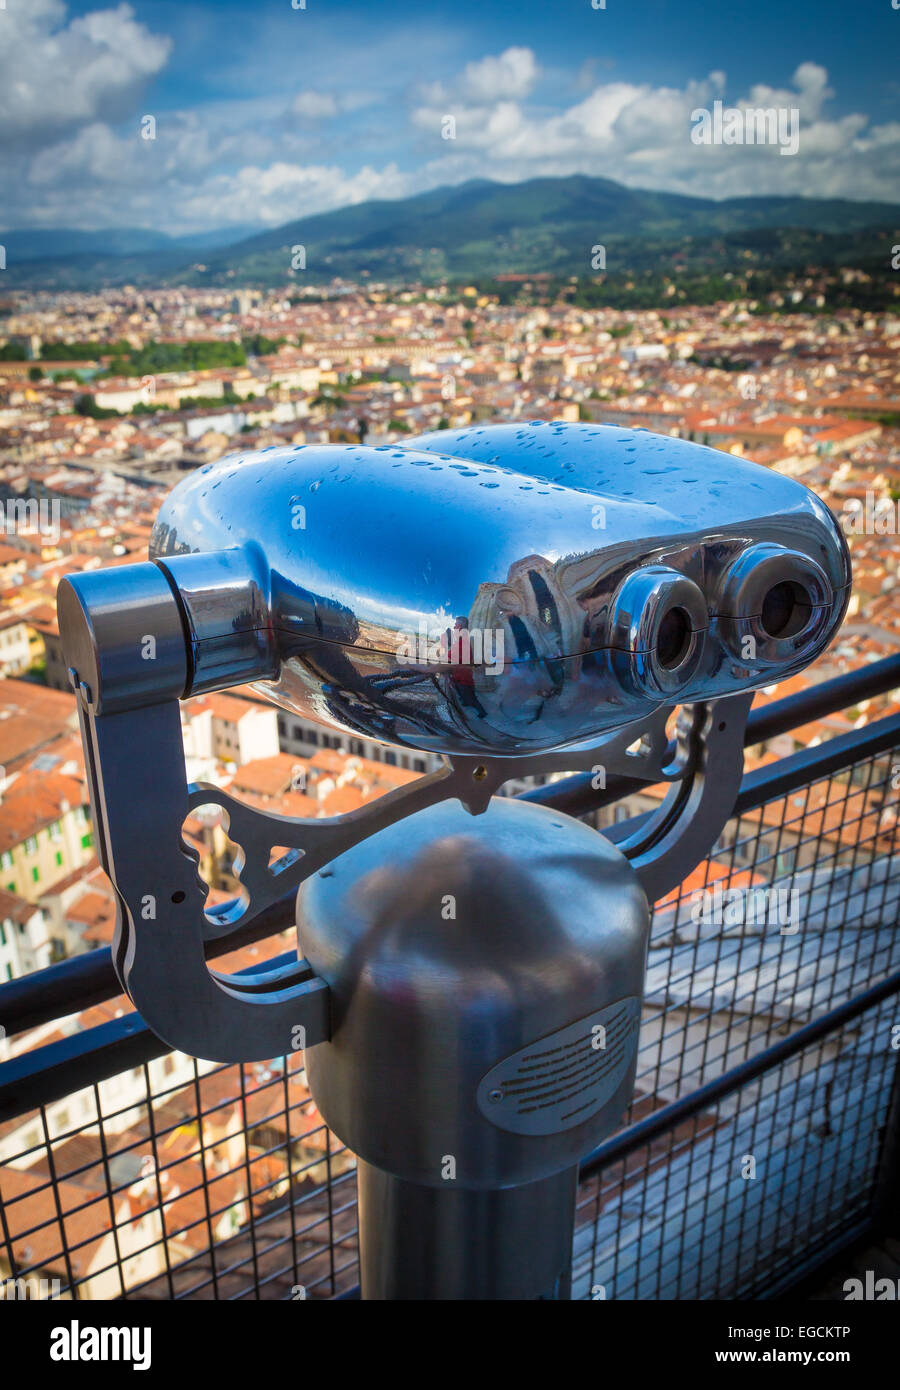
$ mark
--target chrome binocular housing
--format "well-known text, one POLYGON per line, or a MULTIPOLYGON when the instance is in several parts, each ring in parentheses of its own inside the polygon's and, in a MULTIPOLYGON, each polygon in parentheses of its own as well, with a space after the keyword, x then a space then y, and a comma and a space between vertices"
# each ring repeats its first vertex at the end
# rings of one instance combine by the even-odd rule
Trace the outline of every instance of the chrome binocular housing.
POLYGON ((691 442, 612 426, 536 422, 436 432, 401 445, 274 448, 207 466, 178 485, 161 507, 149 550, 179 599, 191 655, 186 694, 250 681, 280 706, 341 730, 443 754, 517 756, 585 741, 666 705, 712 699, 782 680, 813 661, 837 631, 849 597, 850 563, 842 532, 829 510, 801 483, 744 460, 691 442))
MULTIPOLYGON (((831 513, 799 482, 688 442, 610 427, 540 424, 439 432, 402 446, 269 449, 198 470, 163 502, 147 562, 66 576, 58 590, 59 621, 82 730, 99 854, 120 903, 113 959, 128 995, 157 1033, 180 1050, 221 1061, 274 1058, 292 1049, 299 1027, 323 1115, 344 1116, 336 1098, 352 1093, 355 1059, 379 1053, 365 1032, 381 1015, 356 985, 363 974, 410 1032, 394 1060, 416 1056, 426 1095, 446 1059, 415 1040, 447 1039, 474 1087, 542 1033, 572 1027, 630 999, 624 1019, 635 1020, 652 903, 664 897, 708 854, 739 794, 750 691, 800 669, 820 653, 842 620, 851 574, 844 538, 831 513), (248 682, 282 707, 350 732, 444 755, 437 769, 347 815, 295 819, 244 804, 218 785, 187 783, 179 699, 248 682), (495 795, 510 778, 600 768, 607 774, 669 789, 656 810, 612 846, 592 852, 578 823, 495 795), (259 924, 295 889, 302 959, 270 972, 223 976, 207 969, 207 949, 259 924), (188 815, 208 803, 220 806, 239 855, 240 901, 213 909, 181 830, 188 815), (477 893, 451 937, 433 930, 444 889, 432 865, 452 862, 456 895, 468 860, 484 864, 494 922, 506 921, 503 988, 496 992, 477 893), (571 894, 581 897, 599 970, 585 995, 587 939, 570 933, 571 894), (476 1027, 468 1015, 475 997, 492 999, 486 1018, 508 1022, 476 1027), (407 935, 381 934, 383 884, 394 894, 389 918, 407 935), (627 937, 627 971, 611 974, 610 963, 627 937), (520 854, 535 868, 524 895, 520 854), (667 713, 684 704, 673 738, 667 713), (407 879, 395 866, 409 852, 407 879)), ((634 1027, 612 1081, 615 1094, 592 1090, 584 1128, 559 1150, 560 1162, 595 1142, 631 1085, 634 1027)), ((470 1153, 469 1189, 494 1182, 500 1112, 489 1099, 479 1164, 470 1153)), ((352 1134, 356 1152, 400 1179, 425 1174, 352 1134)), ((464 1153, 462 1131, 474 1113, 469 1100, 448 1114, 443 1153, 464 1153)), ((541 1169, 541 1154, 517 1155, 518 1138, 507 1155, 518 1182, 541 1169)), ((365 1095, 406 1094, 379 1081, 365 1095)))

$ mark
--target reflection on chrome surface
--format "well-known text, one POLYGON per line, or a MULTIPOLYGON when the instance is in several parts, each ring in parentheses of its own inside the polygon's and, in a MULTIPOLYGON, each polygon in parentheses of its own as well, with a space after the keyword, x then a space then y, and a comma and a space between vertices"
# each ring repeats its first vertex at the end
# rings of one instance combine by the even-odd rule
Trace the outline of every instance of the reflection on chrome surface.
POLYGON ((348 731, 435 752, 510 755, 582 741, 658 707, 772 683, 804 667, 822 651, 839 625, 850 593, 847 545, 831 512, 801 483, 739 458, 681 440, 617 427, 537 422, 443 431, 397 446, 300 446, 229 458, 182 481, 164 503, 151 540, 151 555, 169 571, 182 603, 193 644, 195 690, 214 688, 222 670, 238 668, 277 704, 348 731))

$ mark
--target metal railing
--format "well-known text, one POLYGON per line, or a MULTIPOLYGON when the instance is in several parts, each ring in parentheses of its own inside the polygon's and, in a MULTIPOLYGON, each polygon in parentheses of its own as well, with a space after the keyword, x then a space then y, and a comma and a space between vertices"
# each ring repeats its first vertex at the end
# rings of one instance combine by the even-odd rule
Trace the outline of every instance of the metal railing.
MULTIPOLYGON (((794 1285, 842 1248, 872 1235, 896 1207, 897 1119, 900 864, 896 862, 900 717, 890 716, 747 773, 731 820, 706 865, 654 912, 635 1098, 621 1128, 583 1163, 573 1259, 573 1298, 732 1298, 772 1296, 794 1285), (757 889, 791 909, 780 925, 729 922, 724 906, 735 888, 745 903, 757 889), (721 917, 709 923, 698 909, 711 902, 721 917)), ((353 1296, 357 1278, 354 1160, 314 1111, 299 1054, 265 1064, 214 1066, 169 1051, 122 998, 109 952, 98 950, 0 987, 0 1023, 9 1037, 28 1032, 31 1046, 0 1065, 0 1276, 37 1292, 42 1279, 63 1298, 249 1299, 353 1296)), ((745 742, 752 747, 900 686, 900 658, 892 658, 751 713, 745 742)), ((525 797, 578 815, 597 814, 643 788, 618 778, 598 793, 584 774, 529 791, 525 797)), ((291 894, 241 944, 293 927, 291 894)), ((604 828, 613 840, 634 829, 632 820, 604 828)))

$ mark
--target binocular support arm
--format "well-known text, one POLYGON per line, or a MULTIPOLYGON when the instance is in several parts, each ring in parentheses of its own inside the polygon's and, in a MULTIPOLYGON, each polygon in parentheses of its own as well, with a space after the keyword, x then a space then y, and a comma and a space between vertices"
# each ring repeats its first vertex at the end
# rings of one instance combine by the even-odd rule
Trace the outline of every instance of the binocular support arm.
POLYGON ((262 912, 346 850, 400 820, 448 798, 457 798, 473 816, 485 812, 493 795, 511 778, 586 768, 604 777, 618 775, 671 787, 662 804, 621 847, 651 902, 671 891, 708 853, 732 810, 742 774, 743 728, 752 697, 745 694, 683 708, 674 748, 666 736, 667 707, 658 709, 593 742, 516 758, 449 756, 442 768, 343 816, 299 821, 246 806, 215 786, 187 783, 178 699, 189 686, 186 640, 169 583, 155 564, 134 567, 110 586, 108 576, 63 582, 59 605, 79 711, 99 857, 115 888, 118 906, 113 958, 122 985, 151 1028, 177 1050, 219 1061, 264 1060, 327 1040, 330 1027, 328 986, 301 960, 280 970, 230 977, 207 967, 204 947, 212 940, 225 940, 238 924, 250 927, 262 912), (205 911, 207 890, 198 873, 199 856, 181 838, 184 822, 199 806, 213 803, 223 808, 231 838, 241 849, 235 864, 244 900, 227 911, 205 911), (153 634, 152 661, 144 659, 148 632, 153 634), (118 586, 127 581, 127 604, 118 586))
POLYGON ((208 969, 204 953, 206 888, 197 874, 197 856, 182 843, 182 824, 192 809, 183 756, 178 701, 95 716, 86 687, 76 683, 99 857, 117 893, 117 919, 112 958, 123 987, 150 1027, 170 1045, 189 1054, 227 1062, 270 1059, 328 1038, 328 988, 301 960, 286 970, 228 977, 208 969))
POLYGON ((663 803, 640 833, 623 845, 651 902, 672 889, 708 852, 730 812, 741 776, 744 722, 751 697, 737 697, 691 708, 679 731, 674 761, 665 735, 666 710, 629 725, 595 745, 518 760, 452 758, 441 769, 346 815, 313 821, 295 820, 250 808, 214 786, 186 783, 178 700, 97 715, 89 691, 73 671, 88 765, 92 807, 101 861, 115 888, 118 904, 114 962, 125 990, 152 1029, 178 1050, 220 1061, 265 1060, 329 1038, 328 989, 302 961, 278 971, 228 977, 207 967, 203 945, 253 921, 263 910, 353 845, 422 808, 456 796, 473 815, 484 811, 496 790, 512 776, 584 768, 673 784, 663 803), (181 827, 192 810, 212 802, 224 808, 230 837, 242 850, 235 867, 249 901, 222 915, 204 911, 206 889, 197 872, 197 854, 184 845, 181 827), (273 847, 286 847, 288 852, 272 862, 273 847))
POLYGON ((630 861, 652 906, 686 879, 697 865, 709 854, 731 814, 740 788, 744 764, 744 733, 753 698, 750 692, 716 701, 681 707, 676 734, 684 775, 672 785, 659 810, 631 836, 618 842, 618 847, 630 861))

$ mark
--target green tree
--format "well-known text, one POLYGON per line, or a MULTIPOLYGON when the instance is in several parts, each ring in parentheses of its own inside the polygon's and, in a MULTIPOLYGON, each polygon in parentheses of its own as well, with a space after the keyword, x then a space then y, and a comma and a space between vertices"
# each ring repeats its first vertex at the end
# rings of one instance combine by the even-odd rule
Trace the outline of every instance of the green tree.
POLYGON ((120 412, 98 406, 93 396, 86 394, 82 394, 76 399, 74 408, 76 413, 82 416, 97 419, 106 419, 119 417, 120 412))
POLYGON ((149 343, 140 349, 121 350, 121 345, 114 350, 109 369, 111 375, 128 377, 245 366, 247 361, 246 353, 241 343, 235 341, 194 340, 184 343, 149 343))
POLYGON ((273 339, 261 334, 242 338, 241 345, 246 353, 253 356, 267 356, 274 355, 288 340, 284 337, 273 339))

